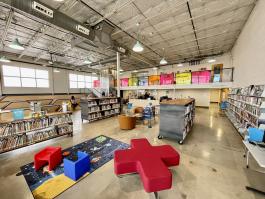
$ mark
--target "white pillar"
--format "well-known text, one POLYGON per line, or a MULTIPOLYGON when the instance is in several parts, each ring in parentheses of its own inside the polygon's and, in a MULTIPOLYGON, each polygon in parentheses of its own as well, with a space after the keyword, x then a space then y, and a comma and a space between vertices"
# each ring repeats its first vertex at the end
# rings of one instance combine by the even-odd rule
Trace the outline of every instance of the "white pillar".
POLYGON ((120 97, 120 54, 121 53, 117 52, 117 97, 120 97))

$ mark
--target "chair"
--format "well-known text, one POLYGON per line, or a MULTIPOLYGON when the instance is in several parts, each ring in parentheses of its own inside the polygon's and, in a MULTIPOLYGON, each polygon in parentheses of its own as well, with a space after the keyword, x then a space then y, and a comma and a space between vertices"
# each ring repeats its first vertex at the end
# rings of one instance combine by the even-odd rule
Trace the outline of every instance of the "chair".
POLYGON ((136 117, 132 116, 120 115, 118 117, 120 129, 125 130, 130 130, 135 128, 136 122, 136 117))
POLYGON ((153 146, 149 143, 147 139, 131 139, 131 149, 121 150, 116 150, 114 153, 114 170, 115 174, 119 176, 126 174, 138 173, 143 184, 145 191, 149 193, 154 192, 157 199, 157 192, 163 190, 170 189, 172 185, 172 175, 168 168, 168 167, 175 166, 179 165, 180 156, 176 150, 172 147, 168 145, 157 146, 153 146))
POLYGON ((64 175, 72 179, 72 180, 76 181, 85 174, 85 173, 90 171, 90 157, 87 153, 79 151, 78 150, 77 155, 78 159, 76 161, 72 161, 66 158, 64 158, 64 175))
POLYGON ((256 128, 254 128, 250 127, 249 129, 248 127, 248 136, 249 136, 248 140, 254 142, 263 142, 264 138, 264 130, 256 128))
POLYGON ((48 169, 50 171, 52 170, 61 163, 62 159, 61 147, 46 147, 46 148, 42 150, 36 154, 34 156, 34 166, 36 171, 38 170, 46 164, 48 163, 49 166, 48 169))

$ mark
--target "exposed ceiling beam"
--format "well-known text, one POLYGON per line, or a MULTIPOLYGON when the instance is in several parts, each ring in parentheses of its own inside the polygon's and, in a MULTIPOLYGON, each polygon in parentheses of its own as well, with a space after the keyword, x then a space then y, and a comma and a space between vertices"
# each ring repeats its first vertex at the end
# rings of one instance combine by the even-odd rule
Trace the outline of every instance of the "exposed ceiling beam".
POLYGON ((11 24, 14 13, 14 10, 12 9, 10 9, 6 22, 4 30, 4 33, 2 34, 1 41, 1 46, 4 46, 5 45, 5 41, 7 36, 7 33, 11 24))
POLYGON ((21 58, 25 55, 25 52, 35 44, 38 40, 39 39, 48 31, 49 27, 50 26, 44 25, 42 25, 42 26, 31 38, 26 45, 27 47, 22 51, 18 57, 21 58))
MULTIPOLYGON (((104 21, 105 21, 111 25, 117 28, 127 35, 134 40, 137 41, 138 39, 126 31, 124 31, 121 27, 117 25, 113 22, 108 19, 104 19, 104 21)), ((81 0, 79 0, 80 4, 81 2, 83 6, 84 5, 93 11, 100 16, 103 17, 103 16, 100 12, 96 10, 87 3, 85 1, 81 0)), ((143 46, 150 50, 151 51, 155 54, 156 54, 161 57, 161 55, 157 52, 144 43, 142 42, 141 42, 143 46)))
POLYGON ((193 31, 197 46, 198 52, 200 55, 200 49, 197 35, 195 26, 191 11, 189 1, 187 1, 187 6, 190 18, 191 23, 192 25, 193 31))
POLYGON ((97 20, 91 24, 89 25, 94 26, 99 23, 106 19, 107 19, 112 16, 112 15, 116 13, 133 2, 136 0, 130 0, 125 2, 119 6, 118 7, 118 2, 119 4, 120 0, 117 0, 115 3, 114 8, 108 13, 104 15, 97 20))
MULTIPOLYGON (((199 15, 197 16, 192 18, 193 20, 197 20, 208 15, 217 13, 221 12, 221 13, 226 11, 227 10, 232 9, 232 10, 228 12, 234 12, 234 11, 242 8, 247 7, 250 5, 251 5, 255 4, 253 2, 251 3, 245 4, 240 6, 236 5, 232 5, 226 6, 222 8, 213 10, 209 12, 203 13, 205 14, 199 15)), ((174 27, 177 27, 188 22, 190 22, 190 18, 185 20, 178 22, 180 23, 173 24, 172 26, 163 28, 161 26, 160 31, 160 32, 164 31, 168 31, 170 29, 174 27)), ((112 36, 115 34, 117 33, 113 33, 112 36)), ((128 30, 128 29, 129 28, 125 29, 128 30)), ((115 39, 117 39, 116 37, 115 39)))

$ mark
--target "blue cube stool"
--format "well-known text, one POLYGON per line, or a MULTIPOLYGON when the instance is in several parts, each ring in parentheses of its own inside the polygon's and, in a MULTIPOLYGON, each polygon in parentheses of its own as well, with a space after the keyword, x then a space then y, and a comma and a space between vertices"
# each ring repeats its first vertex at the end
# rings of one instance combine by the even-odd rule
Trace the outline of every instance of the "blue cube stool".
POLYGON ((256 128, 250 128, 252 127, 248 128, 248 134, 249 138, 248 139, 249 141, 258 142, 262 142, 264 138, 264 130, 263 130, 256 128))
POLYGON ((76 181, 85 174, 85 173, 90 171, 90 158, 88 154, 80 151, 77 152, 78 160, 74 162, 66 158, 64 158, 64 175, 76 181))

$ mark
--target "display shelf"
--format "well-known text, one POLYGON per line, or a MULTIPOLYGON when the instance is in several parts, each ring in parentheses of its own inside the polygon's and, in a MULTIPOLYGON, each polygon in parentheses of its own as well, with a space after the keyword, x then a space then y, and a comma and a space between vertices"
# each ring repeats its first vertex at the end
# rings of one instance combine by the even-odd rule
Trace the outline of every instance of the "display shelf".
POLYGON ((265 112, 265 105, 263 105, 265 100, 265 85, 251 85, 251 86, 243 88, 238 88, 230 89, 230 91, 228 99, 228 103, 227 116, 241 135, 244 136, 244 135, 249 127, 254 127, 259 128, 261 124, 265 124, 265 120, 261 118, 265 112))
POLYGON ((160 123, 159 134, 158 138, 168 137, 171 138, 175 139, 181 144, 182 144, 188 134, 191 130, 194 123, 195 113, 195 99, 189 98, 191 99, 179 99, 162 102, 160 104, 160 123))
POLYGON ((59 137, 63 135, 68 135, 73 136, 73 123, 71 117, 71 112, 58 112, 56 113, 50 113, 38 118, 29 117, 24 119, 18 120, 9 120, 10 122, 5 121, 0 123, 0 153, 2 153, 20 148, 38 143, 49 139, 53 139, 55 137, 59 137))
POLYGON ((106 97, 102 98, 81 98, 80 104, 81 108, 81 117, 82 121, 85 120, 89 120, 87 121, 91 122, 106 118, 106 116, 112 116, 120 113, 120 99, 116 97, 106 97), (95 107, 99 107, 94 109, 96 109, 96 110, 91 112, 90 109, 91 111, 90 103, 93 103, 95 107))

